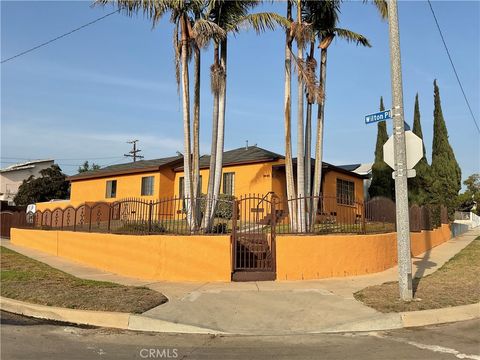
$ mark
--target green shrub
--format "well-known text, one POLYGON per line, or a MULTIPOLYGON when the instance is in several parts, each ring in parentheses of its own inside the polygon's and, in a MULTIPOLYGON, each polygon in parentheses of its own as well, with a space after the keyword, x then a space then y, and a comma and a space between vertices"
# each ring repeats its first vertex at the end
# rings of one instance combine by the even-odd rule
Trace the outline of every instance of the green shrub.
MULTIPOLYGON (((216 203, 216 207, 214 217, 223 219, 227 220, 231 220, 233 215, 233 208, 235 201, 235 197, 231 195, 220 194, 217 202, 216 203)), ((207 195, 203 194, 199 196, 200 205, 200 209, 203 215, 205 213, 206 203, 207 201, 206 196, 207 195)))
MULTIPOLYGON (((125 223, 119 228, 115 230, 115 232, 138 233, 148 233, 149 227, 147 222, 137 222, 135 223, 125 223)), ((150 233, 165 233, 166 231, 165 227, 160 223, 151 223, 150 233)))

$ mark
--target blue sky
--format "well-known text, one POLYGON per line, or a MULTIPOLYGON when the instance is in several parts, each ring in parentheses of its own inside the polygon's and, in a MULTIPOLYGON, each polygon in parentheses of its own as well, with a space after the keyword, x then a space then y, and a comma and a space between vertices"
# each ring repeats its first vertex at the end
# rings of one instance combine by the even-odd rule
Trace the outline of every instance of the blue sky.
MULTIPOLYGON (((66 173, 73 174, 84 159, 104 165, 126 161, 121 156, 130 149, 127 140, 137 137, 143 155, 148 159, 174 155, 176 150, 183 151, 181 102, 175 84, 172 42, 172 26, 166 20, 152 31, 151 24, 141 15, 132 18, 117 14, 36 51, 3 64, 1 68, 1 147, 2 167, 20 159, 55 158, 66 173)), ((363 48, 335 39, 329 50, 326 100, 325 161, 336 164, 372 162, 376 136, 376 125, 364 125, 364 115, 377 110, 380 96, 384 96, 386 106, 390 107, 391 97, 387 22, 381 21, 374 7, 360 2, 347 2, 342 5, 340 26, 362 33, 371 41, 373 48, 363 48)), ((419 93, 422 125, 428 156, 430 162, 433 119, 433 79, 438 80, 450 141, 462 170, 463 178, 480 170, 480 136, 473 123, 451 68, 427 2, 421 1, 400 1, 399 7, 406 122, 412 123, 415 92, 419 93)), ((244 146, 246 141, 283 154, 283 80, 284 33, 278 30, 257 37, 253 32, 245 32, 231 38, 229 45, 228 91, 225 148, 229 149, 244 146)), ((86 23, 111 11, 112 7, 91 7, 91 3, 65 1, 47 2, 1 1, 1 59, 6 58, 86 23)), ((480 2, 434 1, 433 5, 475 116, 480 122, 480 2)), ((209 89, 209 68, 212 56, 210 48, 203 52, 201 138, 202 154, 209 151, 212 100, 209 89)), ((285 14, 284 2, 261 6, 257 11, 275 11, 285 14)))

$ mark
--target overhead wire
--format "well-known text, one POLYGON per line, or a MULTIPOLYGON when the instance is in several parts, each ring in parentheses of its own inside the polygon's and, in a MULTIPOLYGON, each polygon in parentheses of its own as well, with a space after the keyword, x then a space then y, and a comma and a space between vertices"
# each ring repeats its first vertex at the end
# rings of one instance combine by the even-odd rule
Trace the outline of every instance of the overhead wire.
POLYGON ((24 55, 48 45, 54 42, 72 34, 91 25, 119 12, 122 9, 118 9, 114 11, 100 17, 83 25, 72 30, 68 32, 51 39, 45 42, 23 51, 15 55, 0 61, 1 65, 2 64, 24 55))
POLYGON ((475 117, 467 97, 460 79, 453 61, 449 50, 443 35, 443 33, 440 26, 432 5, 430 0, 427 0, 438 30, 445 49, 451 65, 464 98, 468 108, 473 121, 476 127, 478 132, 480 132, 480 128, 475 117))

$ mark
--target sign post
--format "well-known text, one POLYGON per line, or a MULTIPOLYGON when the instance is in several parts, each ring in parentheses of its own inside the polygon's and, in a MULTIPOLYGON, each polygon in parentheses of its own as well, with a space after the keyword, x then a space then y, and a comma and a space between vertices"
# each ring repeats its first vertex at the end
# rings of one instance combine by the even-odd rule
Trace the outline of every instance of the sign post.
POLYGON ((413 299, 412 278, 412 270, 410 240, 408 196, 407 173, 407 160, 404 124, 403 95, 400 46, 397 1, 395 0, 388 0, 388 13, 390 48, 392 97, 394 155, 396 211, 397 239, 399 283, 400 298, 405 301, 409 301, 413 299))

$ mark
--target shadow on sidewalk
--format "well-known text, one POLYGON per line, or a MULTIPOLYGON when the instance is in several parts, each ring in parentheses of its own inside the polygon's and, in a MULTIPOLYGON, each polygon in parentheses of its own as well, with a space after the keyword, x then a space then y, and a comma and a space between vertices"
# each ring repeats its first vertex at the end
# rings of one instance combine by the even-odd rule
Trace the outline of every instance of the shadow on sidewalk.
POLYGON ((416 257, 411 254, 413 259, 420 259, 412 263, 417 266, 415 273, 412 279, 412 284, 413 296, 415 296, 418 287, 427 269, 434 268, 438 264, 429 260, 431 254, 432 248, 431 250, 432 245, 431 236, 430 232, 426 232, 425 241, 424 245, 427 250, 422 257, 416 257))

